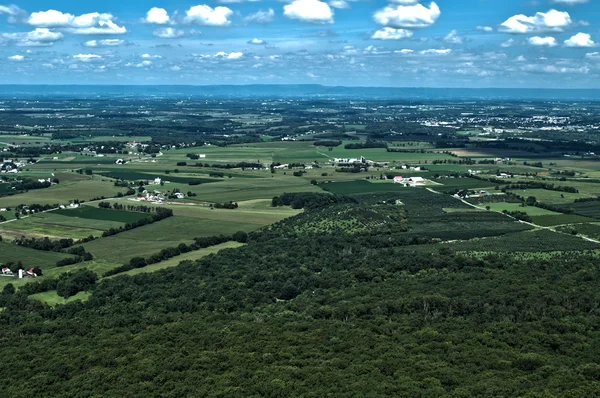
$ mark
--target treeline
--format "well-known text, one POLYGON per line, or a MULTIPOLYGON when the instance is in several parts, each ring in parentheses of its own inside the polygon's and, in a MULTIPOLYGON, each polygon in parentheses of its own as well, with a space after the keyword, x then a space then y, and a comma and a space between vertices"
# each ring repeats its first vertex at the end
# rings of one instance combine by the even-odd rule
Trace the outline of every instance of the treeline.
POLYGON ((349 197, 318 193, 284 193, 283 195, 273 198, 271 205, 272 207, 283 206, 290 206, 294 209, 314 209, 340 203, 358 203, 356 199, 349 197))
POLYGON ((105 209, 109 209, 125 211, 144 213, 150 214, 151 213, 157 213, 166 209, 164 208, 156 207, 141 205, 125 205, 118 203, 111 204, 110 202, 99 202, 98 207, 105 209), (161 208, 163 210, 157 210, 161 208))
MULTIPOLYGON (((80 292, 92 289, 95 285, 98 279, 97 275, 94 272, 87 269, 73 271, 63 273, 56 278, 45 278, 40 281, 35 281, 22 285, 19 289, 19 293, 29 295, 55 290, 60 297, 66 298, 71 297, 80 292)), ((1 299, 0 300, 0 304, 2 304, 1 299)))
POLYGON ((125 224, 125 225, 118 228, 111 228, 103 233, 101 237, 107 237, 116 235, 123 232, 154 223, 173 216, 173 211, 172 209, 157 207, 154 214, 150 217, 144 218, 134 222, 125 224))
POLYGON ((211 205, 211 207, 213 207, 217 209, 236 209, 238 208, 238 204, 237 202, 229 201, 231 202, 220 203, 216 203, 211 205))
POLYGON ((138 268, 141 268, 164 261, 182 254, 221 244, 233 240, 244 244, 248 240, 248 235, 244 232, 240 231, 231 236, 225 236, 223 235, 199 238, 196 238, 192 244, 188 245, 182 243, 175 247, 162 249, 159 253, 154 254, 147 258, 139 257, 134 257, 126 264, 108 271, 103 276, 105 277, 114 275, 138 268))
POLYGON ((342 141, 336 140, 316 140, 318 141, 314 141, 313 144, 315 146, 332 147, 336 147, 341 145, 342 143, 342 141))
POLYGON ((551 190, 554 191, 572 193, 579 193, 579 190, 577 188, 569 186, 557 186, 553 184, 544 183, 535 181, 528 181, 524 182, 520 180, 518 183, 510 184, 504 186, 502 190, 514 190, 537 189, 551 190))
POLYGON ((198 167, 212 168, 225 169, 231 169, 240 168, 243 170, 247 168, 253 168, 262 169, 263 167, 262 163, 246 162, 241 162, 234 164, 219 164, 197 163, 193 166, 198 167))
POLYGON ((360 149, 381 148, 387 148, 388 146, 387 142, 375 141, 367 140, 366 142, 362 143, 350 143, 345 145, 344 148, 347 149, 360 149))

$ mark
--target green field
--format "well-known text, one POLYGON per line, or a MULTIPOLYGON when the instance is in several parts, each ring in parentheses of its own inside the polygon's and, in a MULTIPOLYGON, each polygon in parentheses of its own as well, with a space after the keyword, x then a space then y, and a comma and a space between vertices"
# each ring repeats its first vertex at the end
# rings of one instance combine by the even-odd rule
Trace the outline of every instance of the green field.
POLYGON ((211 254, 215 254, 222 250, 236 248, 244 245, 236 242, 227 242, 222 244, 186 253, 164 261, 141 268, 137 268, 123 273, 118 274, 112 277, 124 275, 136 275, 142 273, 154 272, 160 270, 173 267, 178 265, 183 261, 195 261, 211 254))
POLYGON ((401 184, 395 184, 391 181, 377 183, 373 183, 366 180, 354 180, 356 181, 340 182, 336 182, 324 183, 319 185, 323 190, 340 195, 348 195, 370 193, 398 192, 402 192, 415 188, 406 187, 401 184))
POLYGON ((578 193, 571 193, 540 189, 528 189, 524 190, 514 190, 510 191, 510 192, 525 198, 532 196, 536 198, 538 202, 561 205, 573 203, 575 199, 590 197, 589 195, 578 193))
POLYGON ((554 216, 562 214, 560 213, 554 212, 537 207, 531 206, 522 207, 520 203, 499 202, 497 203, 491 203, 481 207, 483 208, 489 206, 491 211, 497 211, 501 212, 505 210, 509 212, 513 212, 517 211, 526 213, 530 216, 554 216))
POLYGON ((95 220, 110 221, 122 223, 130 223, 152 216, 149 214, 145 213, 125 211, 117 210, 105 209, 97 207, 87 206, 82 206, 75 209, 60 209, 53 212, 55 214, 64 216, 90 220, 95 220))
POLYGON ((21 204, 66 204, 75 199, 88 201, 97 197, 112 197, 116 196, 118 192, 125 192, 117 187, 112 182, 95 179, 93 180, 86 180, 63 183, 46 189, 32 190, 22 194, 4 197, 0 197, 0 207, 15 207, 21 204))

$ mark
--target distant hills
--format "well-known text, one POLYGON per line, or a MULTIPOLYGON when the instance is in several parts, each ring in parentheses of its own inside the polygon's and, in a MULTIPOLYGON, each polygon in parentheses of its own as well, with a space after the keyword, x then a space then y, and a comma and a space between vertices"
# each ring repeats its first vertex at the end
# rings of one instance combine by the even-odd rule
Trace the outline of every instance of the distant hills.
POLYGON ((593 101, 600 100, 600 90, 572 89, 508 89, 490 88, 476 89, 454 88, 401 88, 379 87, 351 87, 312 85, 219 85, 203 86, 159 85, 155 86, 145 85, 0 85, 0 98, 6 99, 17 98, 92 98, 121 97, 125 98, 138 97, 173 98, 254 99, 330 99, 429 100, 536 100, 593 101))

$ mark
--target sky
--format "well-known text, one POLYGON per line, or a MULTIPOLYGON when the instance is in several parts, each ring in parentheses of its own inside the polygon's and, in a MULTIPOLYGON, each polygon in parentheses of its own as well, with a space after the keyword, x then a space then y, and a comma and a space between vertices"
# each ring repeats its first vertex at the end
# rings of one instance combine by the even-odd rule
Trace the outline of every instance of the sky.
POLYGON ((429 1, 407 0, 215 0, 211 1, 155 0, 21 0, 17 5, 0 1, 0 84, 172 84, 195 85, 222 84, 314 84, 352 86, 485 88, 600 88, 600 0, 443 0, 429 1))

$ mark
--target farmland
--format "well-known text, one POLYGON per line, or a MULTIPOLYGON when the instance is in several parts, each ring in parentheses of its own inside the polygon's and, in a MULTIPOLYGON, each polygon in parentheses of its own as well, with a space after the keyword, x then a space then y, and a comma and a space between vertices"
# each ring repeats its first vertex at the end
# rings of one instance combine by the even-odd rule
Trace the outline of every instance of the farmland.
POLYGON ((277 99, 171 98, 153 94, 140 98, 39 98, 26 106, 18 100, 3 98, 0 116, 0 262, 7 275, 0 277, 0 334, 7 342, 0 351, 4 367, 21 378, 0 377, 0 390, 12 396, 382 396, 464 397, 475 396, 598 396, 598 262, 600 251, 600 176, 597 134, 599 104, 588 102, 381 100, 277 99), (398 176, 424 178, 413 184, 392 182, 398 176), (14 274, 21 268, 32 273, 20 280, 14 274))

